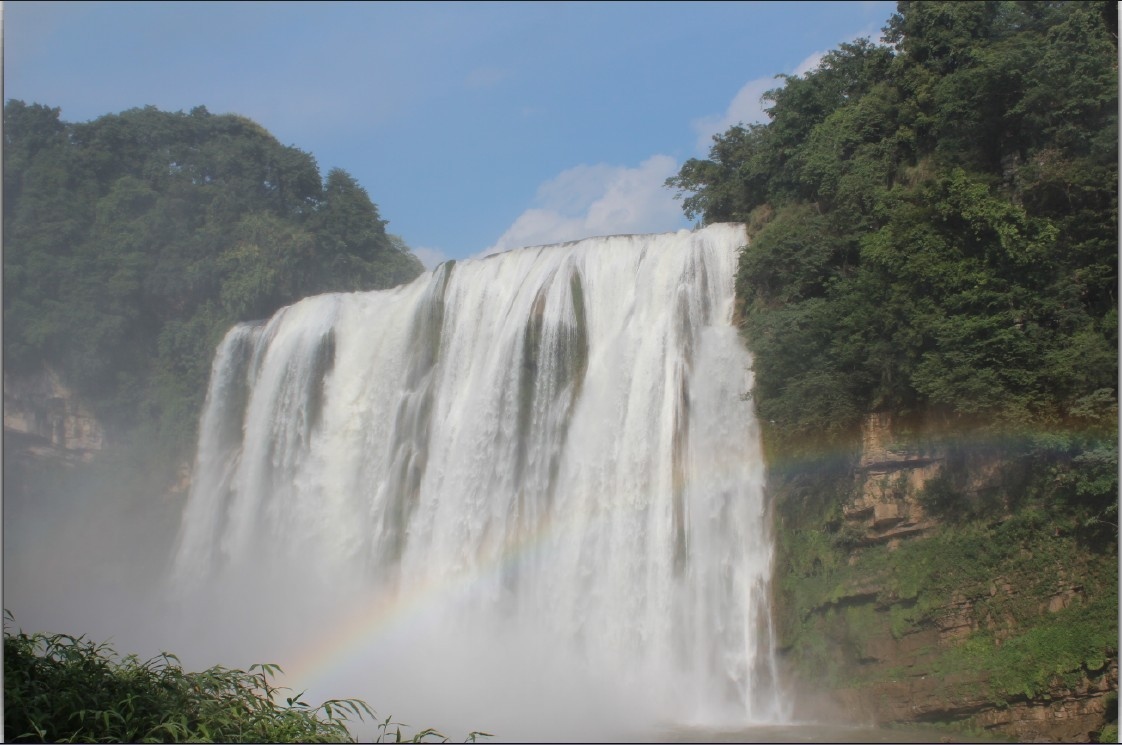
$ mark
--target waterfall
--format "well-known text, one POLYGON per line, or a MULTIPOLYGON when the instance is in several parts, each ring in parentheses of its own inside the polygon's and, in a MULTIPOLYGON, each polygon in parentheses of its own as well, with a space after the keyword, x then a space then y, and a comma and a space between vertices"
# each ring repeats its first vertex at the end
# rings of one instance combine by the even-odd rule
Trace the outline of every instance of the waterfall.
MULTIPOLYGON (((667 722, 782 720, 768 604, 772 554, 759 430, 749 401, 751 359, 731 324, 737 251, 746 241, 743 226, 722 224, 677 234, 615 236, 513 251, 479 260, 448 262, 397 290, 313 296, 281 310, 265 322, 239 325, 229 332, 216 354, 201 430, 193 486, 186 506, 170 584, 186 597, 226 583, 228 604, 264 581, 277 594, 263 629, 313 605, 350 624, 348 632, 302 627, 302 634, 351 634, 337 657, 341 665, 377 635, 467 638, 469 629, 522 650, 540 650, 610 687, 640 696, 667 722), (394 610, 415 615, 393 627, 394 610)), ((548 674, 544 655, 519 684, 533 688, 534 668, 548 674)), ((233 624, 234 610, 211 604, 208 611, 233 624)))

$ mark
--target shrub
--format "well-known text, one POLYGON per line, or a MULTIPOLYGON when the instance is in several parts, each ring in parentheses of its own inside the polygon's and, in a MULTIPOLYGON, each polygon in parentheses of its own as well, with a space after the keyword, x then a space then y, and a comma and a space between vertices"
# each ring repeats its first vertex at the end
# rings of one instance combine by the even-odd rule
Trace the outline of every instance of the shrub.
MULTIPOLYGON (((200 673, 184 672, 176 655, 163 653, 142 663, 134 654, 121 658, 106 644, 64 634, 12 634, 4 629, 4 740, 12 742, 355 742, 345 723, 376 714, 360 699, 332 699, 313 707, 301 700, 301 694, 277 700, 284 689, 269 682, 281 668, 272 664, 253 665, 246 671, 216 666, 200 673)), ((400 727, 387 718, 379 723, 380 741, 403 741, 400 727)), ((412 742, 448 740, 430 727, 412 736, 412 742)), ((488 733, 472 732, 470 741, 488 733)))

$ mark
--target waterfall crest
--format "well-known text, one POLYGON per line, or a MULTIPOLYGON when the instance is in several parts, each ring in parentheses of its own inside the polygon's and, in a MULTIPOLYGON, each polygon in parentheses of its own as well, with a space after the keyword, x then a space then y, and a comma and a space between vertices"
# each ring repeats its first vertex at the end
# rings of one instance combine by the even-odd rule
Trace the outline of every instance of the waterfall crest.
POLYGON ((266 322, 235 326, 218 348, 202 422, 193 488, 186 504, 172 582, 183 593, 264 574, 369 599, 384 609, 427 588, 437 588, 451 606, 424 621, 436 635, 470 625, 532 640, 625 688, 639 689, 665 719, 683 722, 782 720, 768 610, 772 550, 763 492, 764 464, 753 408, 742 395, 751 388, 750 358, 731 323, 737 249, 747 241, 742 225, 713 225, 695 232, 598 238, 443 265, 407 286, 390 291, 315 296, 283 309, 266 322))

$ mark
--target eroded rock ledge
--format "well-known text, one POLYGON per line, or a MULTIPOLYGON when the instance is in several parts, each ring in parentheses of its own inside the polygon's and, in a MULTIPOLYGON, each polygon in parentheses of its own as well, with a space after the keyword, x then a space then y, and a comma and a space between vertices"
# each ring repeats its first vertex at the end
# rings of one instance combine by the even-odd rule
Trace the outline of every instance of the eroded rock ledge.
POLYGON ((927 671, 921 659, 897 679, 859 688, 840 689, 836 694, 841 705, 861 718, 882 723, 962 722, 974 729, 988 731, 1024 742, 1090 742, 1102 727, 1112 696, 1118 689, 1118 661, 1112 661, 1106 670, 1095 672, 1085 671, 1076 686, 1066 686, 1057 681, 1045 694, 1032 697, 1019 696, 1001 706, 979 691, 979 683, 986 682, 977 676, 961 674, 943 677, 927 671))
POLYGON ((53 370, 47 369, 36 375, 15 375, 5 372, 3 380, 4 398, 4 433, 6 450, 23 451, 39 457, 55 457, 67 462, 91 460, 105 445, 105 431, 102 425, 53 370))

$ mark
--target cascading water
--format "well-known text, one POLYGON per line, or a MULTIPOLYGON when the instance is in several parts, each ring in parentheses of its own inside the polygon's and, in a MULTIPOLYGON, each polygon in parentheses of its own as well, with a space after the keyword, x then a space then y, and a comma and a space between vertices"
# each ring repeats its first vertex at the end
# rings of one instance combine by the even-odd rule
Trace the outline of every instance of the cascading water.
MULTIPOLYGON (((433 722, 442 679, 459 663, 471 668, 447 695, 470 699, 466 726, 489 727, 487 707, 517 707, 513 691, 561 700, 560 681, 574 674, 634 716, 637 700, 653 721, 701 724, 782 720, 768 612, 771 544, 763 492, 764 468, 754 411, 742 395, 751 388, 750 359, 731 323, 736 252, 747 241, 740 225, 715 225, 690 233, 598 238, 443 265, 408 286, 389 291, 317 296, 283 309, 265 323, 237 325, 219 347, 202 424, 194 484, 185 510, 172 583, 182 598, 205 598, 207 622, 235 626, 253 587, 259 633, 290 622, 303 644, 339 636, 338 647, 297 663, 310 678, 360 659, 364 674, 383 683, 370 703, 380 710, 410 684, 436 698, 417 704, 415 719, 433 722), (416 667, 437 671, 427 681, 416 667)), ((551 737, 555 730, 496 735, 551 737)), ((548 730, 548 716, 532 718, 548 730)))

